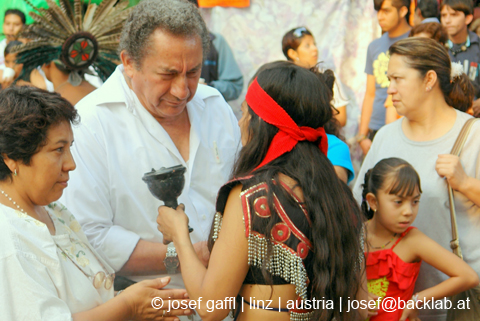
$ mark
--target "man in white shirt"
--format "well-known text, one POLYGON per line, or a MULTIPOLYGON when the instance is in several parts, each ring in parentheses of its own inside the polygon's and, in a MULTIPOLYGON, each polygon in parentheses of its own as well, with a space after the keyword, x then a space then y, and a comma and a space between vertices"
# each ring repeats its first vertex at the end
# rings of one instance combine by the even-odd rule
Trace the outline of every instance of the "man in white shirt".
MULTIPOLYGON (((208 47, 208 31, 197 9, 190 3, 177 0, 145 0, 136 6, 125 23, 119 46, 122 63, 102 86, 79 102, 76 106, 81 116, 81 124, 74 129, 75 142, 72 150, 78 169, 71 174, 70 184, 62 200, 77 218, 92 245, 118 273, 135 281, 167 274, 163 263, 168 247, 162 244, 162 235, 157 229, 156 219, 161 202, 152 196, 141 177, 152 170, 181 164, 187 168, 185 175, 186 184, 177 202, 185 205, 193 231, 191 237, 200 258, 206 263, 208 256, 206 245, 212 222, 217 191, 229 178, 240 140, 240 134, 236 119, 231 109, 216 89, 198 84, 204 54, 208 47)), ((172 276, 171 287, 184 287, 178 270, 172 276)), ((175 257, 176 253, 169 247, 169 257, 175 257)))

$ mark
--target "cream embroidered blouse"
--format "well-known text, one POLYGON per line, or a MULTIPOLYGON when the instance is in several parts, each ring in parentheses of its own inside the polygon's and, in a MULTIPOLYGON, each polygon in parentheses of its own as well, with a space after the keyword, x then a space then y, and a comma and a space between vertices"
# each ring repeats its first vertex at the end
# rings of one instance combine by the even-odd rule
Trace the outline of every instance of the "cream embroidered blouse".
POLYGON ((85 275, 94 276, 98 271, 103 271, 107 274, 115 272, 102 260, 98 254, 94 253, 74 216, 62 205, 57 202, 45 207, 55 225, 56 235, 52 236, 45 224, 23 213, 0 204, 0 320, 72 320, 72 314, 91 309, 105 302, 113 297, 113 287, 107 291, 103 285, 97 290, 93 285, 93 280, 85 275), (84 273, 71 261, 73 260, 83 269, 84 273))

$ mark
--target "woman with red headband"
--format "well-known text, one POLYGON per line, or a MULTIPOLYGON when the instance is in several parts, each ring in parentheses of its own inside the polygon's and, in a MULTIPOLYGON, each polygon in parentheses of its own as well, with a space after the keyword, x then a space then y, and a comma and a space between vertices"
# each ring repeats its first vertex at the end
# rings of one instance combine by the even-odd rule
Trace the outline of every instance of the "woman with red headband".
MULTIPOLYGON (((222 320, 232 308, 236 320, 333 320, 363 320, 366 316, 363 310, 354 310, 349 304, 353 298, 366 298, 363 255, 360 235, 362 220, 360 212, 348 187, 338 179, 332 165, 326 157, 328 146, 326 134, 322 126, 332 117, 331 94, 324 80, 305 68, 286 62, 262 70, 249 87, 242 109, 243 115, 239 122, 243 147, 234 167, 232 180, 220 189, 217 200, 216 213, 211 233, 211 254, 208 268, 204 267, 196 254, 189 237, 187 216, 182 205, 175 210, 163 206, 159 208, 158 225, 165 239, 173 241, 177 250, 183 279, 190 297, 196 304, 195 308, 203 320, 222 320)), ((331 71, 323 77, 333 77, 331 71)))

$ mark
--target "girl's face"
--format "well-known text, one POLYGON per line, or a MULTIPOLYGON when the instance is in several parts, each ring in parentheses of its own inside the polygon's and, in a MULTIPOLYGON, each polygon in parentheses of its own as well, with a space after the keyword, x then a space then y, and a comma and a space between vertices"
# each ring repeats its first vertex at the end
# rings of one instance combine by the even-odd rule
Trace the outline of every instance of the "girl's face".
POLYGON ((391 179, 387 179, 384 184, 387 187, 378 191, 376 196, 374 196, 369 202, 371 208, 376 210, 373 219, 382 226, 393 233, 397 233, 399 234, 405 231, 413 222, 417 216, 420 198, 421 194, 417 186, 413 194, 409 196, 404 196, 389 194, 389 191, 393 183, 391 179))
POLYGON ((316 65, 318 61, 318 50, 313 36, 309 35, 304 35, 301 40, 300 44, 296 50, 297 56, 294 60, 294 63, 298 65, 306 68, 310 68, 316 65))

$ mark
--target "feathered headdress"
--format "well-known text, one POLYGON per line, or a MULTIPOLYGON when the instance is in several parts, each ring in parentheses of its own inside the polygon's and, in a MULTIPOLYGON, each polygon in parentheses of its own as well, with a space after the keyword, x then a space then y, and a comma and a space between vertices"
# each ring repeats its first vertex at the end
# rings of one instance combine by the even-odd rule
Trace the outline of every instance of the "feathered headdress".
POLYGON ((23 0, 39 13, 29 12, 35 22, 25 28, 20 37, 28 39, 28 43, 14 47, 12 51, 17 53, 17 63, 23 63, 22 76, 29 75, 31 71, 39 66, 58 60, 69 70, 73 72, 85 71, 89 66, 93 67, 101 79, 105 81, 115 69, 119 59, 116 52, 124 22, 133 8, 127 8, 129 0, 104 0, 98 5, 89 2, 84 14, 82 8, 82 0, 59 0, 59 6, 52 0, 45 0, 50 8, 46 9, 34 6, 29 0, 23 0))

